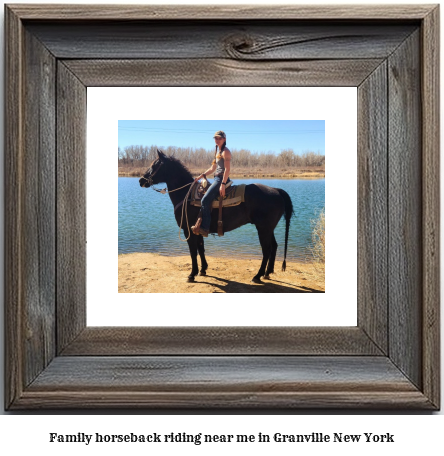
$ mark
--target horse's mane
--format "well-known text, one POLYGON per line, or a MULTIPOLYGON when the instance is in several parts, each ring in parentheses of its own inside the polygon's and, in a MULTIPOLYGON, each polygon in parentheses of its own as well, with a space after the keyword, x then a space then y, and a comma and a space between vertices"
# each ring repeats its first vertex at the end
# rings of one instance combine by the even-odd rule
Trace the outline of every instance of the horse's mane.
POLYGON ((177 175, 181 174, 185 177, 189 178, 191 180, 193 179, 192 175, 188 168, 178 159, 172 156, 166 156, 167 161, 169 161, 172 168, 172 171, 177 175))

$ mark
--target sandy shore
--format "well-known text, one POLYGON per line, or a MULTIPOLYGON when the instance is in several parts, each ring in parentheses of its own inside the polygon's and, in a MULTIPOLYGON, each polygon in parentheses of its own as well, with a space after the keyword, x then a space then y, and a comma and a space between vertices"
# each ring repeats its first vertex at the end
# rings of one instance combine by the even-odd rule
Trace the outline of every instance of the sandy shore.
POLYGON ((276 262, 275 273, 270 275, 270 280, 263 280, 263 284, 255 284, 250 281, 260 268, 260 260, 252 260, 221 258, 207 256, 208 268, 206 276, 196 276, 196 283, 188 283, 187 278, 191 270, 191 260, 189 256, 169 257, 151 253, 120 254, 118 258, 119 280, 119 293, 289 293, 324 292, 325 288, 324 274, 313 264, 287 262, 286 272, 281 271, 282 261, 276 262))

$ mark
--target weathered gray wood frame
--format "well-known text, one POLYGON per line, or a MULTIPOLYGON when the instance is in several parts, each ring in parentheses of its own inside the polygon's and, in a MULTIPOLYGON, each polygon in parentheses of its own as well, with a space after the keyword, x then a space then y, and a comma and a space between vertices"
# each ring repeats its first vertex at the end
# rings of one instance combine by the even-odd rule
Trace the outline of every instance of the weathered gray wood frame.
POLYGON ((291 6, 268 7, 230 6, 223 7, 40 5, 6 5, 6 405, 6 409, 114 407, 420 408, 434 410, 440 408, 439 374, 439 9, 438 5, 315 7, 291 6), (86 327, 85 182, 86 86, 209 85, 358 86, 358 327, 345 328, 102 328, 86 327))

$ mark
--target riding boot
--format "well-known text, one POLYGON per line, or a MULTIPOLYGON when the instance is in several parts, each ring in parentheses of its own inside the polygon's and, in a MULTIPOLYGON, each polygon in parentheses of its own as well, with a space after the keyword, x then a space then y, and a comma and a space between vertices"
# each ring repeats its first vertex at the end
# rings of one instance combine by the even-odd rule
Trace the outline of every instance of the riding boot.
POLYGON ((204 229, 200 227, 199 226, 198 234, 202 235, 204 237, 208 237, 209 231, 204 229))
POLYGON ((192 232, 196 235, 201 235, 204 237, 208 237, 209 231, 207 230, 202 229, 200 226, 192 226, 191 228, 192 232))
POLYGON ((195 225, 191 227, 192 232, 196 235, 198 235, 201 233, 199 232, 202 221, 201 211, 200 210, 198 218, 195 225))

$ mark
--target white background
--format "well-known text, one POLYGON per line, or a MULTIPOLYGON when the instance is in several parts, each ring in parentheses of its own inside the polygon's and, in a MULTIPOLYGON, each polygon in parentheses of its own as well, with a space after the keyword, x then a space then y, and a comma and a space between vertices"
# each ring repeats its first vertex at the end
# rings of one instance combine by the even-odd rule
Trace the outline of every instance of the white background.
MULTIPOLYGON (((176 416, 167 412, 159 416, 152 412, 141 412, 149 416, 140 416, 132 411, 133 416, 79 416, 72 414, 65 416, 25 416, 8 413, 0 418, 0 445, 2 450, 38 454, 61 454, 60 446, 52 447, 48 444, 48 432, 76 433, 81 432, 126 432, 131 429, 135 432, 149 432, 164 430, 168 432, 205 432, 219 433, 237 432, 252 433, 261 431, 265 433, 282 432, 292 433, 309 432, 391 432, 399 436, 395 444, 361 446, 305 446, 267 447, 261 452, 278 451, 282 454, 313 453, 327 452, 336 455, 357 454, 357 449, 361 455, 388 454, 410 454, 422 452, 432 452, 437 455, 442 447, 443 411, 432 414, 440 416, 425 416, 421 413, 408 416, 400 416, 395 413, 377 415, 357 412, 352 416, 345 414, 337 415, 325 414, 318 417, 316 410, 313 417, 294 410, 278 416, 263 414, 258 416, 232 415, 205 416, 207 415, 176 416)), ((115 445, 105 447, 108 454, 120 454, 127 449, 134 454, 148 454, 152 447, 139 449, 132 447, 115 445)), ((192 454, 199 452, 207 454, 208 447, 202 446, 198 448, 178 446, 157 448, 156 454, 179 449, 181 453, 192 454)), ((81 454, 82 447, 75 444, 62 446, 64 454, 81 454)), ((0 399, 3 404, 3 350, 0 350, 0 399)), ((212 447, 211 453, 226 454, 227 447, 212 447)), ((3 343, 3 312, 0 312, 0 343, 3 343)), ((0 197, 2 224, 3 228, 3 186, 0 186, 0 197)), ((245 453, 245 446, 228 447, 229 451, 237 450, 245 453)), ((336 3, 326 0, 311 0, 311 4, 336 3)), ((430 3, 426 2, 403 0, 391 3, 430 3)), ((242 3, 260 4, 265 2, 258 0, 252 1, 242 0, 242 3)), ((3 123, 0 123, 1 140, 3 145, 3 123)), ((2 236, 0 242, 2 257, 4 250, 2 236)), ((3 289, 4 271, 1 272, 0 279, 3 289)), ((190 3, 217 3, 210 1, 200 2, 196 0, 190 3)), ((99 447, 87 447, 87 451, 91 452, 99 447)), ((358 2, 342 0, 341 4, 358 2)), ((1 85, 3 87, 4 77, 2 68, 1 85)), ((441 328, 444 328, 442 311, 441 316, 441 328)), ((112 3, 98 0, 94 3, 112 3)), ((297 3, 280 0, 280 3, 297 3)), ((368 0, 366 3, 382 3, 368 0)), ((218 3, 240 3, 223 1, 218 3)), ((165 1, 152 3, 169 3, 165 1)), ((1 168, 4 160, 0 160, 1 168)), ((27 1, 23 3, 38 3, 27 1)), ((3 90, 0 95, 3 100, 3 90)), ((442 347, 441 356, 444 352, 442 347)))
MULTIPOLYGON (((357 89, 353 87, 329 88, 259 87, 165 87, 143 88, 88 88, 87 201, 87 326, 337 326, 357 326, 357 89), (149 113, 162 120, 190 120, 202 118, 202 112, 212 112, 209 103, 218 95, 238 120, 265 120, 325 120, 326 180, 326 293, 280 294, 271 307, 268 294, 238 294, 217 293, 206 299, 197 299, 195 293, 181 294, 180 298, 175 294, 118 293, 118 256, 118 189, 116 152, 118 136, 118 120, 148 120, 149 113), (107 181, 105 193, 100 175, 115 176, 107 181), (174 110, 166 103, 166 99, 174 100, 174 110), (156 106, 154 110, 145 106, 156 106)), ((215 113, 210 120, 225 120, 225 112, 215 113)), ((184 242, 185 262, 189 261, 188 248, 184 242)), ((152 190, 146 190, 144 197, 150 199, 152 190)), ((217 252, 210 252, 207 247, 207 254, 217 256, 217 252)), ((170 229, 179 232, 175 223, 170 229)))

